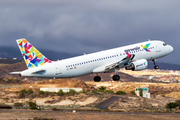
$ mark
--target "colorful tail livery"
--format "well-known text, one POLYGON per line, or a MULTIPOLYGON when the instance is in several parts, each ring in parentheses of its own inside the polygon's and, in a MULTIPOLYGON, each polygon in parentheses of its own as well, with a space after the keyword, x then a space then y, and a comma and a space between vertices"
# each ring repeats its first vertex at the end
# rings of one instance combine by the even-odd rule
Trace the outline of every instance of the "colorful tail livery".
POLYGON ((36 67, 41 66, 47 63, 51 63, 53 62, 48 59, 42 54, 34 47, 25 39, 19 39, 17 40, 16 40, 18 45, 23 57, 28 68, 32 68, 36 67))

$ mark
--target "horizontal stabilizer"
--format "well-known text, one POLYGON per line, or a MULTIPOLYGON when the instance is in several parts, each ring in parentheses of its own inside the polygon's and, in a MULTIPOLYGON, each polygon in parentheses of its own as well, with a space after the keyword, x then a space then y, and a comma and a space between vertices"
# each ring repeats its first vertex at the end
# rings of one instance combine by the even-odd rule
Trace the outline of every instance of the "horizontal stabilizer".
POLYGON ((13 74, 11 75, 16 74, 20 74, 22 72, 12 72, 8 74, 13 74))

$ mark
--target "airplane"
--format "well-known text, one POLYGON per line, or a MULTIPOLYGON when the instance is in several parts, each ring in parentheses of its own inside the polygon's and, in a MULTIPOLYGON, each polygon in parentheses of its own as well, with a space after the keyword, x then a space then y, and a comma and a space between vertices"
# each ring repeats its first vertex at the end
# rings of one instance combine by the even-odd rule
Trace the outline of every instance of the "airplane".
POLYGON ((20 76, 31 77, 36 77, 59 78, 68 78, 81 76, 89 74, 96 74, 94 78, 95 83, 96 82, 101 82, 101 77, 97 74, 99 73, 106 73, 115 72, 112 78, 115 82, 116 81, 120 80, 120 76, 117 74, 120 69, 121 68, 125 68, 127 70, 138 71, 146 69, 148 66, 148 61, 153 61, 154 65, 154 69, 159 69, 159 67, 156 63, 156 59, 166 56, 172 52, 173 51, 173 47, 160 40, 151 40, 143 42, 130 45, 102 51, 89 54, 85 54, 80 56, 75 57, 56 61, 52 61, 47 58, 41 53, 25 39, 23 38, 24 39, 20 39, 16 40, 23 57, 28 68, 26 70, 18 72, 12 72, 9 74, 19 74, 20 76))

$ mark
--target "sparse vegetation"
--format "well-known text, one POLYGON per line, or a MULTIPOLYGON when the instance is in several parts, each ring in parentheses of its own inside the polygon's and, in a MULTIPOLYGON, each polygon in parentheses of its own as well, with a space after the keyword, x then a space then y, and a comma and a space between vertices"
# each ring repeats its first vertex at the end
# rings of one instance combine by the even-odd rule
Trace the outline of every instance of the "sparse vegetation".
POLYGON ((39 95, 43 95, 44 93, 44 91, 40 90, 38 93, 39 95))
POLYGON ((60 89, 57 93, 58 97, 59 96, 65 95, 64 94, 63 90, 60 89))
POLYGON ((130 91, 131 95, 136 95, 135 92, 136 91, 131 91, 131 93, 130 91))
POLYGON ((36 103, 30 102, 29 101, 29 105, 30 109, 37 109, 36 103))
POLYGON ((19 96, 20 98, 25 96, 26 92, 27 93, 26 89, 22 89, 24 90, 19 91, 19 96))
POLYGON ((177 106, 177 104, 173 102, 171 102, 167 104, 166 107, 168 109, 172 110, 172 108, 176 108, 177 106))
POLYGON ((50 92, 49 91, 45 91, 44 94, 46 95, 50 95, 50 92))
POLYGON ((76 93, 76 91, 72 89, 70 89, 69 92, 65 93, 67 95, 75 95, 76 93))
POLYGON ((28 89, 27 93, 29 94, 33 94, 33 90, 32 89, 28 89))
POLYGON ((176 100, 175 102, 171 102, 166 105, 166 108, 172 110, 172 108, 180 107, 180 100, 176 100))
POLYGON ((175 102, 177 106, 180 106, 180 100, 176 100, 175 102))
POLYGON ((117 91, 116 94, 119 95, 125 95, 127 94, 123 91, 117 91))
POLYGON ((99 91, 103 91, 107 89, 106 88, 105 86, 102 86, 98 88, 99 91))
POLYGON ((109 93, 114 94, 114 91, 110 90, 104 90, 104 93, 109 93))
POLYGON ((96 90, 95 90, 91 92, 95 94, 102 93, 109 93, 114 94, 114 91, 110 90, 106 90, 106 87, 102 86, 100 87, 96 90))
POLYGON ((14 103, 14 107, 16 108, 21 107, 23 107, 23 103, 14 103))
POLYGON ((79 93, 89 93, 86 91, 79 91, 79 93))

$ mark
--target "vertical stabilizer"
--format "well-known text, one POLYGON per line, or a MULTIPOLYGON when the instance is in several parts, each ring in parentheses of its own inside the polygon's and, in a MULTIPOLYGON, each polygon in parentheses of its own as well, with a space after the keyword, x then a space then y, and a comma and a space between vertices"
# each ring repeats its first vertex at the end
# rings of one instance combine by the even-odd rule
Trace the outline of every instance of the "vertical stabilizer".
POLYGON ((42 54, 33 46, 25 39, 20 39, 16 40, 16 41, 18 45, 22 55, 28 68, 32 68, 41 66, 48 63, 52 63, 53 62, 48 59, 42 54))

